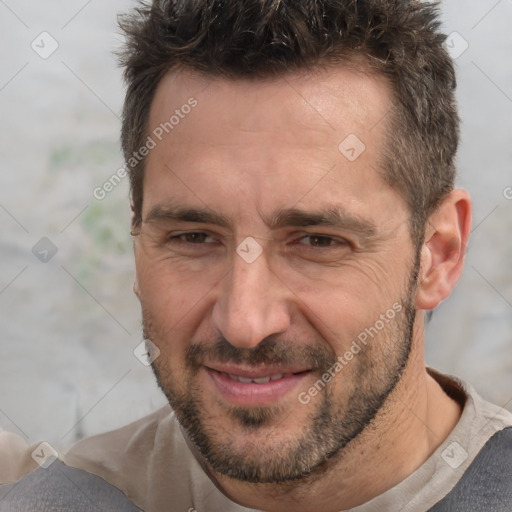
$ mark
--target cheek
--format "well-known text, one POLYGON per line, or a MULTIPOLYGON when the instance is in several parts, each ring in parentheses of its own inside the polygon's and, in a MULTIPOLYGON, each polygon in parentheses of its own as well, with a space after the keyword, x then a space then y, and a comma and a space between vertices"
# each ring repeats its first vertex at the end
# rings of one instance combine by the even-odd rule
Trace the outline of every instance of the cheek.
POLYGON ((396 262, 392 264, 381 258, 363 257, 346 258, 334 266, 314 267, 312 272, 310 268, 292 269, 283 265, 275 269, 275 273, 279 275, 280 280, 303 301, 315 309, 331 308, 336 307, 342 313, 348 308, 363 306, 365 310, 383 303, 395 300, 403 291, 408 278, 405 269, 400 271, 396 262))
POLYGON ((185 265, 167 260, 153 260, 137 258, 136 263, 139 297, 144 313, 150 317, 155 328, 161 331, 178 333, 191 330, 207 313, 210 292, 222 277, 221 273, 215 271, 203 262, 189 262, 185 265))
POLYGON ((395 276, 387 275, 381 263, 371 261, 367 263, 347 264, 331 271, 329 279, 319 278, 313 281, 303 276, 299 277, 288 274, 287 284, 294 295, 294 304, 298 311, 299 316, 306 320, 309 325, 313 327, 337 354, 342 354, 350 348, 352 342, 360 337, 364 339, 368 329, 381 334, 393 325, 399 317, 396 313, 396 308, 403 308, 401 300, 407 279, 405 275, 395 276), (385 327, 381 325, 383 320, 385 327))

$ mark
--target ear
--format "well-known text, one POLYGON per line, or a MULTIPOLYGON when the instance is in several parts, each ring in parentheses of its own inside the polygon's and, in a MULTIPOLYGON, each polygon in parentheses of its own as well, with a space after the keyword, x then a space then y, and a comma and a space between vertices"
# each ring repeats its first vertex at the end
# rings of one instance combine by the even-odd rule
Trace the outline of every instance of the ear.
POLYGON ((440 205, 427 221, 424 246, 422 245, 419 284, 416 299, 416 308, 426 310, 431 310, 438 306, 440 302, 450 295, 462 272, 466 250, 471 230, 471 200, 469 194, 464 190, 457 189, 450 192, 440 205))

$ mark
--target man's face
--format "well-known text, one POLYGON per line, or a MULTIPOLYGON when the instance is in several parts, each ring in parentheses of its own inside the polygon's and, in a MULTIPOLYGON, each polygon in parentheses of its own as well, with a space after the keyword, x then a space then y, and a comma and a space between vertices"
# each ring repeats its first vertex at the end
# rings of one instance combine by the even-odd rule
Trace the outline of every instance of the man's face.
POLYGON ((408 233, 408 212, 405 201, 379 175, 387 114, 391 106, 389 86, 380 78, 359 74, 345 67, 310 75, 294 75, 266 81, 209 80, 193 74, 168 74, 159 85, 152 107, 148 133, 157 144, 149 153, 144 182, 142 225, 135 242, 137 292, 142 306, 145 335, 162 351, 152 365, 159 383, 184 426, 214 470, 237 479, 255 482, 281 482, 308 474, 354 439, 371 421, 397 383, 408 360, 413 333, 416 254, 408 233))

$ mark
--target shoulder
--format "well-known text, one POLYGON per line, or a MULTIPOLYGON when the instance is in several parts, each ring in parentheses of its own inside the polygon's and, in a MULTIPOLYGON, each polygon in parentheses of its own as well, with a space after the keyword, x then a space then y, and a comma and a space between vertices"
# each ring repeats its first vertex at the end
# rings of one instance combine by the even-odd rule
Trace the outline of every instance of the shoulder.
POLYGON ((489 439, 465 473, 460 482, 461 487, 469 490, 469 484, 474 492, 492 493, 503 498, 507 497, 507 503, 512 509, 512 427, 508 427, 496 433, 489 439))
POLYGON ((0 511, 5 512, 28 510, 32 512, 55 510, 63 510, 86 511, 99 507, 103 509, 131 512, 139 511, 122 493, 98 477, 86 472, 66 466, 58 458, 57 452, 47 443, 37 443, 30 445, 17 434, 1 431, 0 436, 0 511))
POLYGON ((182 430, 176 417, 169 405, 148 416, 114 431, 84 439, 72 447, 63 456, 64 462, 70 466, 81 469, 98 476, 122 492, 132 502, 142 509, 149 511, 171 510, 175 511, 210 510, 236 511, 249 510, 234 503, 219 490, 211 479, 209 470, 193 443, 182 430))
POLYGON ((467 512, 485 510, 497 512, 503 512, 512 510, 512 427, 507 427, 494 434, 486 443, 462 476, 457 484, 447 496, 431 509, 432 512, 439 512, 448 511, 453 512, 462 511, 467 512))
POLYGON ((30 445, 20 436, 11 432, 0 431, 0 484, 14 482, 38 467, 31 454, 35 447, 30 445))
POLYGON ((186 443, 181 433, 178 422, 170 406, 166 406, 141 419, 115 430, 81 440, 64 453, 62 458, 66 465, 84 470, 100 477, 121 490, 137 503, 141 490, 141 482, 145 482, 150 474, 155 474, 156 470, 162 466, 162 461, 172 462, 186 457, 186 443))
POLYGON ((84 471, 65 466, 60 460, 54 459, 49 465, 39 467, 16 482, 9 484, 0 485, 0 509, 4 512, 17 512, 21 511, 42 512, 47 512, 51 510, 72 510, 76 512, 86 512, 93 509, 114 510, 121 512, 141 512, 138 508, 133 504, 119 491, 98 477, 84 471))
POLYGON ((151 454, 155 445, 162 437, 171 438, 179 432, 179 426, 172 410, 168 405, 149 415, 118 429, 83 439, 74 445, 65 452, 63 457, 66 464, 84 469, 90 466, 102 466, 107 470, 116 470, 135 459, 142 464, 151 454))
POLYGON ((145 457, 152 448, 155 441, 162 433, 163 427, 173 431, 179 428, 173 412, 169 406, 165 406, 149 415, 115 430, 88 437, 76 443, 64 453, 64 458, 67 464, 72 465, 78 464, 99 463, 114 468, 125 463, 125 459, 145 457))

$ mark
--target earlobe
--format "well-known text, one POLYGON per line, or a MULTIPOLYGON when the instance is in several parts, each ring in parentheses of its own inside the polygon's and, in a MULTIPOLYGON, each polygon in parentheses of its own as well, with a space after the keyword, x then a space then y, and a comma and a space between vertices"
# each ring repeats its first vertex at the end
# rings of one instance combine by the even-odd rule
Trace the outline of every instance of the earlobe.
POLYGON ((427 222, 425 242, 421 250, 421 261, 418 291, 416 299, 416 308, 426 310, 431 310, 438 306, 440 302, 448 297, 455 286, 462 272, 466 249, 468 243, 471 227, 471 201, 468 193, 463 190, 454 190, 446 197, 442 203, 431 216, 427 222))

